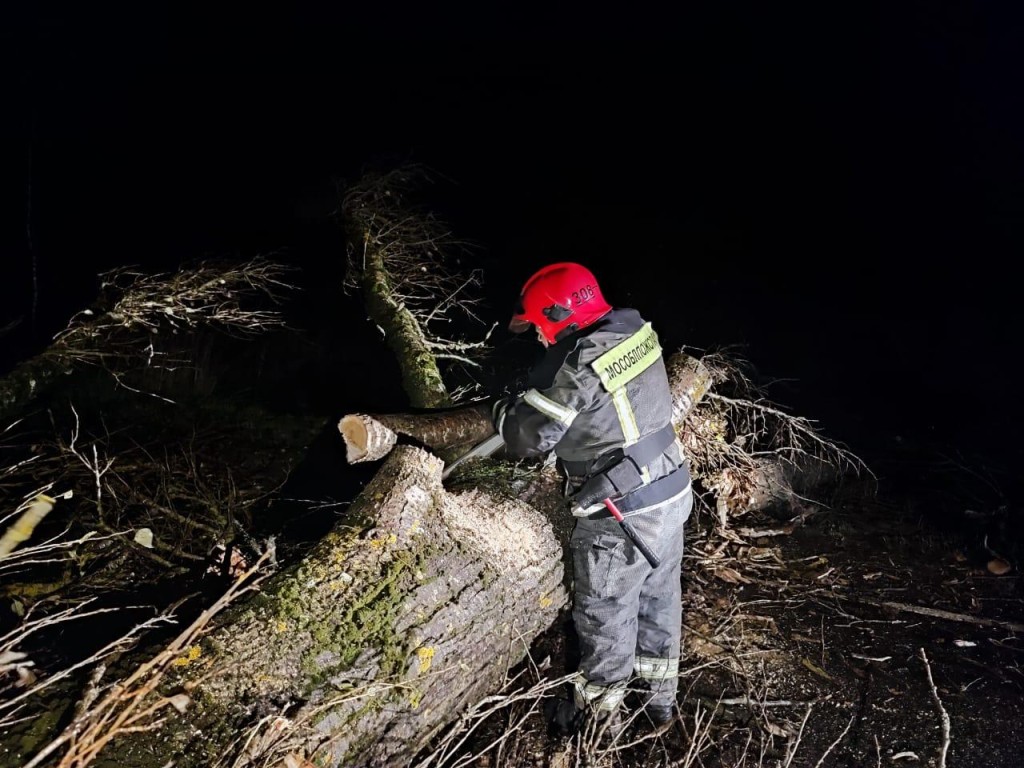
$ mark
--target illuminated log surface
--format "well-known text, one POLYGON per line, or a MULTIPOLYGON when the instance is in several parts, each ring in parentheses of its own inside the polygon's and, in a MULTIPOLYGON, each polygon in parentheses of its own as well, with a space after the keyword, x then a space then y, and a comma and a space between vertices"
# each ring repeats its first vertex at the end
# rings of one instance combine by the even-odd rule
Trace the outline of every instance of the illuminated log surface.
MULTIPOLYGON (((398 446, 356 500, 344 522, 324 538, 305 559, 268 580, 257 597, 226 610, 171 687, 192 688, 193 706, 165 725, 158 740, 135 735, 112 745, 111 756, 121 766, 160 766, 173 759, 178 767, 214 765, 244 729, 288 704, 290 751, 313 756, 317 766, 402 765, 468 705, 499 687, 507 669, 524 658, 534 637, 549 627, 566 603, 561 543, 538 510, 508 496, 495 496, 479 488, 449 494, 441 485, 442 462, 421 448, 398 446)), ((268 721, 257 741, 273 726, 268 721)))
MULTIPOLYGON (((340 523, 303 560, 268 579, 259 595, 226 611, 166 691, 189 689, 193 703, 182 716, 168 719, 157 740, 136 734, 115 742, 109 750, 113 763, 128 768, 158 768, 172 760, 180 768, 208 767, 227 755, 238 756, 239 743, 248 739, 251 765, 273 753, 300 755, 321 766, 405 765, 469 706, 498 689, 508 669, 523 661, 536 637, 550 628, 569 601, 565 543, 573 522, 563 508, 557 475, 550 466, 538 469, 532 479, 512 481, 511 462, 486 462, 477 473, 460 468, 447 491, 441 483, 443 460, 423 447, 399 444, 399 434, 438 448, 471 444, 491 431, 488 410, 478 404, 439 413, 347 416, 338 424, 354 462, 383 452, 383 464, 340 523)), ((668 360, 677 429, 685 444, 684 422, 711 386, 711 374, 697 359, 677 354, 668 360)))

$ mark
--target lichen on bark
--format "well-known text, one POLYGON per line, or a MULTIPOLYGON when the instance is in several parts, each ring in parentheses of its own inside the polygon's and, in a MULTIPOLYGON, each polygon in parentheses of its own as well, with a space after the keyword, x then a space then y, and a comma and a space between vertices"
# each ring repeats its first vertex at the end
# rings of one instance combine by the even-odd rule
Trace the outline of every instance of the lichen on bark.
POLYGON ((398 300, 380 247, 367 243, 362 278, 365 305, 371 318, 383 331, 385 343, 398 360, 404 390, 412 406, 418 408, 439 408, 450 404, 450 397, 435 359, 429 348, 422 328, 412 312, 398 300))
POLYGON ((348 517, 301 561, 272 577, 254 600, 228 608, 202 643, 197 657, 180 666, 165 691, 191 689, 195 707, 165 728, 163 748, 127 739, 118 754, 122 766, 153 766, 154 758, 175 759, 179 768, 206 765, 229 750, 235 735, 273 713, 286 711, 294 727, 295 749, 331 766, 402 762, 424 746, 429 736, 456 716, 459 708, 494 689, 506 669, 524 659, 531 638, 548 627, 567 603, 561 545, 546 520, 508 491, 496 494, 480 489, 448 494, 440 483, 441 460, 422 449, 399 445, 353 505, 348 517))

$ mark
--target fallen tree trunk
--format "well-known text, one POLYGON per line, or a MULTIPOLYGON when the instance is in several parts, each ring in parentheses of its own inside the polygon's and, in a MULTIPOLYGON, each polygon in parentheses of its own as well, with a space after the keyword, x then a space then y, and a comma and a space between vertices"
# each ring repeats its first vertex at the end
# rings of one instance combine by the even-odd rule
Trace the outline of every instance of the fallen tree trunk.
POLYGON ((462 446, 472 446, 494 433, 489 407, 484 404, 475 404, 440 412, 416 414, 350 414, 343 417, 337 426, 344 439, 348 463, 357 463, 382 459, 396 445, 399 434, 409 437, 421 444, 439 452, 462 446))
POLYGON ((550 626, 568 600, 563 584, 562 548, 545 519, 532 508, 506 494, 498 496, 479 489, 450 494, 441 487, 442 462, 422 449, 399 445, 353 504, 344 521, 298 564, 270 578, 255 599, 228 609, 197 648, 180 661, 181 675, 165 693, 187 689, 193 702, 182 716, 164 726, 159 740, 128 737, 108 750, 118 765, 157 768, 172 759, 178 768, 210 766, 233 750, 231 765, 269 765, 269 754, 297 753, 319 766, 396 765, 408 760, 467 705, 498 688, 507 670, 525 657, 533 637, 550 626), (242 750, 235 741, 250 727, 249 744, 242 750), (271 723, 274 713, 287 719, 271 723))
MULTIPOLYGON (((837 482, 842 476, 847 464, 855 467, 856 461, 822 439, 818 441, 821 453, 801 448, 758 457, 743 448, 728 448, 724 452, 714 446, 728 443, 729 435, 689 419, 715 384, 714 373, 699 359, 680 351, 666 357, 666 367, 673 399, 673 424, 691 461, 691 473, 714 497, 714 511, 721 527, 728 527, 730 517, 772 508, 797 504, 819 488, 837 482)), ((474 404, 444 411, 418 414, 347 414, 340 420, 338 427, 345 441, 347 460, 352 463, 380 460, 405 436, 435 451, 446 461, 450 461, 494 432, 487 405, 474 404)), ((719 415, 702 421, 720 419, 719 415)))
MULTIPOLYGON (((399 434, 408 437, 438 452, 459 447, 470 447, 494 433, 489 406, 477 403, 440 412, 417 414, 347 414, 339 421, 338 428, 345 441, 347 460, 351 463, 380 460, 397 444, 399 434)), ((677 352, 669 357, 666 363, 673 399, 673 422, 678 432, 688 415, 711 386, 711 374, 700 360, 682 352, 677 352)))

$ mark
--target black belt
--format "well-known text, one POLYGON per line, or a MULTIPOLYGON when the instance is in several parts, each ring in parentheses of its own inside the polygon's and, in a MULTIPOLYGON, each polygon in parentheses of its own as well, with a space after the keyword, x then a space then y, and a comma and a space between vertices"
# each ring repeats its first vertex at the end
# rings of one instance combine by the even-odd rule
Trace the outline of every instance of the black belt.
MULTIPOLYGON (((647 482, 648 475, 646 467, 662 454, 676 439, 674 428, 669 424, 632 445, 611 451, 589 464, 590 470, 583 482, 570 497, 572 507, 586 509, 609 498, 617 501, 627 499, 640 490, 658 485, 659 494, 666 493, 656 500, 668 499, 674 494, 661 491, 662 477, 655 482, 647 482)), ((579 472, 583 462, 563 462, 563 468, 571 477, 574 469, 579 472)), ((644 494, 644 502, 638 502, 634 508, 647 505, 649 494, 644 494)), ((673 491, 681 492, 685 484, 673 491)))
POLYGON ((632 445, 616 449, 594 460, 580 461, 559 460, 568 476, 586 476, 592 473, 594 466, 602 466, 607 467, 617 463, 624 457, 629 458, 639 467, 646 467, 662 454, 676 440, 676 433, 674 427, 670 424, 642 438, 632 445))
MULTIPOLYGON (((671 473, 627 494, 619 499, 613 499, 620 512, 626 517, 629 513, 659 504, 680 495, 691 486, 691 478, 688 468, 684 463, 671 473)), ((586 516, 586 519, 595 520, 612 517, 611 513, 604 507, 586 516)))

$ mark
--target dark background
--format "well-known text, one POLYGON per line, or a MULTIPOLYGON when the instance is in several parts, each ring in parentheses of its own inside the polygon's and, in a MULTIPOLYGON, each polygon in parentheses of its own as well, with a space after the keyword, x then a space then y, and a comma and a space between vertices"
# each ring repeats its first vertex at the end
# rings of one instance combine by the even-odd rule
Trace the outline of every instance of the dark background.
POLYGON ((39 348, 95 295, 98 272, 129 263, 162 270, 199 257, 275 255, 313 274, 309 301, 327 306, 343 301, 336 283, 319 279, 343 258, 341 232, 332 217, 339 188, 369 168, 419 162, 443 177, 424 199, 458 236, 477 242, 492 319, 504 321, 520 286, 533 270, 551 260, 581 260, 596 272, 610 301, 640 307, 670 347, 738 345, 768 380, 774 399, 869 456, 911 443, 981 455, 980 462, 1018 467, 1022 457, 1016 371, 1021 331, 1018 262, 1024 240, 1024 113, 1021 59, 1024 24, 1002 4, 711 4, 670 17, 637 10, 559 12, 501 3, 484 12, 376 6, 378 11, 294 2, 274 12, 152 3, 70 9, 42 4, 2 13, 2 189, 0 231, 1 326, 22 319, 3 339, 5 366, 39 348))

